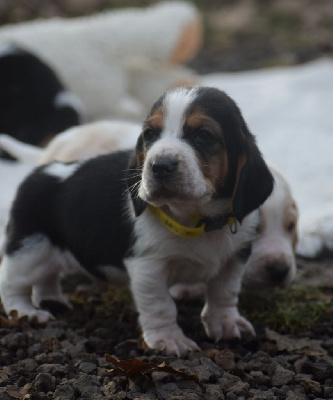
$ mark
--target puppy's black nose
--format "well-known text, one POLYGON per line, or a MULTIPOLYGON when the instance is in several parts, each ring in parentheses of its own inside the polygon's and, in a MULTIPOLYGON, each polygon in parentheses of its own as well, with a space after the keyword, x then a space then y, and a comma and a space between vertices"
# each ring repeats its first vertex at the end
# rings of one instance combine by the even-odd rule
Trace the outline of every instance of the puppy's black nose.
POLYGON ((273 284, 280 285, 278 284, 283 284, 288 275, 289 270, 289 266, 283 263, 273 263, 275 264, 267 265, 266 267, 270 280, 273 284))
POLYGON ((152 164, 152 171, 155 177, 160 180, 163 180, 169 177, 175 170, 177 166, 178 162, 178 161, 167 158, 157 158, 152 164))

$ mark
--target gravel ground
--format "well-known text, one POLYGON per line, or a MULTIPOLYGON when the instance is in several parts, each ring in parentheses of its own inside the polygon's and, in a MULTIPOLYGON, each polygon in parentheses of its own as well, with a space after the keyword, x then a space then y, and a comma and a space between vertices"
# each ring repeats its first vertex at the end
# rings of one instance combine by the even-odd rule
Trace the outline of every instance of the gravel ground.
MULTIPOLYGON (((328 313, 308 330, 292 335, 283 334, 261 325, 256 326, 257 338, 246 337, 239 341, 214 343, 207 339, 201 326, 199 317, 202 301, 178 302, 179 322, 187 335, 198 342, 203 351, 191 353, 187 358, 166 357, 145 348, 141 340, 136 315, 129 293, 123 288, 106 291, 101 287, 90 285, 81 276, 66 278, 65 289, 74 305, 73 310, 57 310, 53 307, 57 319, 44 326, 32 326, 24 322, 11 326, 2 318, 0 326, 0 400, 31 399, 37 400, 56 399, 169 399, 177 400, 190 399, 228 400, 259 399, 303 400, 308 399, 333 399, 333 313, 328 313), (175 369, 195 376, 197 380, 183 378, 173 374, 157 371, 149 371, 143 374, 138 373, 128 378, 123 374, 119 375, 109 371, 114 367, 103 358, 106 352, 122 360, 135 358, 158 365, 163 362, 175 369)), ((318 263, 303 264, 299 280, 302 285, 309 285, 320 276, 326 281, 325 273, 332 273, 333 263, 318 263)), ((333 289, 325 287, 325 291, 332 297, 333 289)))

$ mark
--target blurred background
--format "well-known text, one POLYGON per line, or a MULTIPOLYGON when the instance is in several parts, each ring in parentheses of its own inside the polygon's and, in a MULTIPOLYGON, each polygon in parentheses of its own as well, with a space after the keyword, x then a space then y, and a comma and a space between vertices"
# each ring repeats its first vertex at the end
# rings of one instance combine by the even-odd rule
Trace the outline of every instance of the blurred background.
MULTIPOLYGON (((207 73, 217 71, 235 71, 248 70, 276 66, 288 66, 303 63, 324 56, 333 56, 333 0, 192 0, 203 14, 204 28, 204 42, 202 50, 188 65, 200 73, 207 73)), ((19 22, 39 18, 48 18, 56 16, 67 17, 73 17, 92 14, 100 11, 133 6, 142 7, 156 3, 156 1, 149 0, 0 0, 0 25, 19 22)))

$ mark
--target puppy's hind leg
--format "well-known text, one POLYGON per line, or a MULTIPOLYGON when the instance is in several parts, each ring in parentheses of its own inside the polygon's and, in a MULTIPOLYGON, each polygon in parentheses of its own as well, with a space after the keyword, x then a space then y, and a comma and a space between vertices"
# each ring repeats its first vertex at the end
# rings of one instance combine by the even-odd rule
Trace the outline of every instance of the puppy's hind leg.
POLYGON ((54 317, 49 312, 35 308, 32 303, 32 297, 33 287, 42 287, 44 280, 48 281, 50 276, 56 273, 56 267, 52 260, 53 247, 50 243, 47 238, 41 235, 33 235, 23 241, 21 247, 9 254, 5 252, 0 269, 0 295, 5 312, 9 315, 16 312, 17 318, 26 317, 30 320, 40 323, 44 323, 54 317))

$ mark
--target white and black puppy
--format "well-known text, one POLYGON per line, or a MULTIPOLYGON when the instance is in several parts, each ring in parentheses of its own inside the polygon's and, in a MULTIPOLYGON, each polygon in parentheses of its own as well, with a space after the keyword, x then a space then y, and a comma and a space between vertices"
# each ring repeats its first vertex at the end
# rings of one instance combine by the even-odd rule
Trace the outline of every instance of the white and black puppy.
POLYGON ((37 168, 21 185, 13 205, 6 235, 5 250, 0 270, 0 294, 6 314, 16 311, 19 317, 25 316, 43 323, 52 317, 48 312, 37 308, 42 300, 53 299, 66 302, 60 290, 59 273, 66 260, 80 265, 91 275, 104 279, 112 279, 120 269, 125 267, 129 275, 132 292, 138 311, 144 339, 149 347, 180 355, 199 347, 184 335, 177 323, 177 311, 168 289, 174 283, 207 282, 206 302, 202 315, 207 334, 215 340, 240 336, 241 331, 253 332, 252 325, 238 314, 237 303, 245 263, 240 254, 255 236, 259 219, 257 209, 269 196, 273 187, 273 179, 237 106, 225 93, 213 88, 185 87, 169 91, 155 103, 145 122, 135 150, 120 152, 70 164, 56 162, 37 168))
MULTIPOLYGON (((53 70, 42 60, 33 54, 13 44, 0 44, 0 132, 4 132, 23 142, 39 146, 45 145, 53 136, 65 129, 81 123, 83 107, 80 100, 72 93, 67 91, 53 70)), ((9 154, 0 150, 0 158, 9 158, 9 154)))

